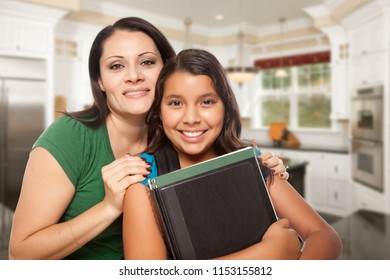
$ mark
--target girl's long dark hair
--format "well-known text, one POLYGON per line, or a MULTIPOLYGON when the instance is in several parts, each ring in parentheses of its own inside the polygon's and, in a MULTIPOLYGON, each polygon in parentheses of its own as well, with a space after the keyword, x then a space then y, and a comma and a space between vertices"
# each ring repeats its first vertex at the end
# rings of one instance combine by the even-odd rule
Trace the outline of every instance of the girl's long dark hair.
POLYGON ((142 32, 149 36, 153 40, 159 51, 164 64, 171 57, 175 56, 175 51, 167 39, 157 28, 147 21, 137 17, 126 17, 117 21, 112 25, 107 26, 98 33, 92 45, 89 56, 89 73, 94 102, 91 107, 81 111, 69 113, 70 112, 65 112, 65 114, 78 120, 89 127, 99 127, 105 120, 109 113, 105 92, 101 91, 99 84, 100 74, 100 66, 99 61, 103 52, 103 46, 106 40, 112 36, 116 31, 121 30, 132 32, 142 32))

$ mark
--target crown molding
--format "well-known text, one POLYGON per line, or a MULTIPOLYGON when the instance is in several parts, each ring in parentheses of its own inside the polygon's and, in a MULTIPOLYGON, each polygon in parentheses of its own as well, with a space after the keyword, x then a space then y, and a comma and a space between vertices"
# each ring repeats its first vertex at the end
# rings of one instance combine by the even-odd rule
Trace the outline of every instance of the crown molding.
POLYGON ((6 15, 13 17, 21 17, 25 19, 30 19, 39 21, 44 22, 55 23, 62 18, 68 11, 63 9, 53 8, 45 6, 28 3, 24 2, 7 0, 0 0, 0 10, 1 14, 6 15))

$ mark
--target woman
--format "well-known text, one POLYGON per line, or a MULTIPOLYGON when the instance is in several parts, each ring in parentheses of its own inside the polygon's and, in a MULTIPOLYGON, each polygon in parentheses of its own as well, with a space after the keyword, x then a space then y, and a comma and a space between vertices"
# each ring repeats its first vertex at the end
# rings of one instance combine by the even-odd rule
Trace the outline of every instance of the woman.
POLYGON ((127 153, 134 155, 141 153, 146 147, 147 126, 144 120, 154 98, 154 88, 157 77, 165 61, 176 54, 165 37, 151 24, 139 18, 124 18, 105 28, 97 35, 91 48, 89 60, 89 69, 94 100, 93 106, 87 110, 71 114, 56 121, 43 133, 34 146, 27 164, 20 197, 14 218, 9 250, 10 259, 16 258, 27 259, 60 259, 65 257, 75 259, 123 259, 121 218, 124 193, 129 184, 141 181, 148 173, 148 165, 138 157, 130 157, 127 153))
MULTIPOLYGON (((212 54, 201 50, 184 50, 165 64, 160 74, 156 87, 156 96, 148 117, 150 133, 148 151, 154 152, 170 144, 176 150, 181 168, 189 166, 237 150, 246 146, 240 139, 241 126, 239 113, 237 104, 222 67, 212 54)), ((337 234, 305 201, 287 181, 276 176, 267 179, 270 196, 274 204, 275 210, 280 220, 271 225, 260 242, 245 249, 219 258, 227 259, 335 259, 340 255, 342 246, 337 234), (301 253, 296 232, 304 242, 301 253)), ((153 206, 149 201, 149 190, 141 184, 136 184, 126 191, 124 207, 124 243, 125 257, 131 259, 163 259, 167 257, 167 251, 155 217, 153 206)), ((148 154, 148 160, 154 165, 153 157, 148 154)))
MULTIPOLYGON (((125 190, 132 184, 142 181, 149 173, 149 165, 141 159, 129 155, 138 155, 146 149, 148 128, 145 119, 154 98, 154 89, 157 78, 164 63, 176 54, 163 34, 147 21, 137 18, 131 17, 121 19, 111 26, 105 27, 96 37, 91 48, 89 60, 89 71, 94 101, 92 107, 83 111, 71 113, 57 120, 42 134, 33 147, 27 164, 19 201, 15 213, 9 247, 9 259, 123 259, 122 232, 122 209, 125 190)), ((277 172, 283 173, 284 165, 275 166, 277 172)), ((277 159, 269 156, 271 165, 277 165, 277 159)))

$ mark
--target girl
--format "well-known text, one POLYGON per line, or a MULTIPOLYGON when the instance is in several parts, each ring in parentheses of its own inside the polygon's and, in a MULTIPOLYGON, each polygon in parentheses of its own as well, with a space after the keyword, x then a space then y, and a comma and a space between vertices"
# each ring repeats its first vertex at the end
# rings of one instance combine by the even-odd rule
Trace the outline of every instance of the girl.
MULTIPOLYGON (((240 139, 241 126, 237 104, 222 67, 216 58, 206 51, 192 49, 183 51, 164 65, 156 85, 156 96, 147 118, 150 130, 148 151, 152 153, 167 145, 172 144, 178 155, 181 168, 231 152, 246 146, 240 139)), ((262 241, 243 250, 220 258, 227 259, 336 259, 341 253, 342 245, 337 234, 304 200, 287 181, 276 176, 267 178, 269 192, 280 220, 274 223, 265 234, 262 241), (300 236, 304 243, 302 252, 296 233, 300 236)), ((168 255, 153 212, 153 208, 149 202, 149 191, 141 183, 130 187, 126 192, 124 206, 124 243, 125 257, 133 259, 164 259, 168 255)), ((147 159, 154 165, 153 156, 147 159)))

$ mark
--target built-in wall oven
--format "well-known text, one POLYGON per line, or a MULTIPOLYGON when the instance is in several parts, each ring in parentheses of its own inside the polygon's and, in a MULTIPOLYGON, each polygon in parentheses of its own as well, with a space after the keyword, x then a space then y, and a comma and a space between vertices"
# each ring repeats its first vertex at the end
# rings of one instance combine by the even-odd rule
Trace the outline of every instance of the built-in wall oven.
POLYGON ((367 87, 357 89, 352 100, 352 154, 352 174, 354 180, 379 191, 383 191, 383 140, 383 85, 367 87))

